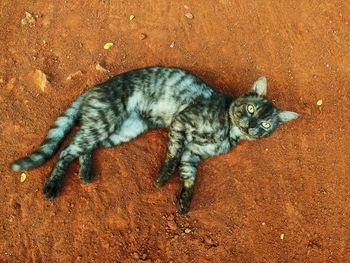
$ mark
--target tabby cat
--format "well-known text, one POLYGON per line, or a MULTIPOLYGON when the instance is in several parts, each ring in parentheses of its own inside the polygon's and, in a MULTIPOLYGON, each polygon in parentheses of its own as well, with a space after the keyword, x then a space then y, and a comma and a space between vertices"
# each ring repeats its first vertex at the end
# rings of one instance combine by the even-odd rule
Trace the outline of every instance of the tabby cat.
POLYGON ((61 190, 65 174, 69 165, 74 159, 79 158, 80 167, 79 176, 85 182, 91 182, 93 175, 91 167, 92 151, 99 147, 110 147, 128 142, 147 130, 158 128, 169 128, 166 158, 159 173, 155 180, 159 186, 163 186, 169 179, 178 166, 182 187, 178 203, 179 212, 188 213, 193 195, 199 162, 209 157, 225 153, 242 140, 254 140, 270 136, 280 124, 297 118, 299 114, 292 112, 279 110, 266 98, 267 82, 265 77, 260 77, 246 94, 239 97, 233 97, 215 91, 200 79, 186 71, 178 68, 162 67, 150 67, 131 71, 116 76, 101 84, 95 86, 78 97, 72 104, 54 123, 40 147, 34 152, 28 156, 12 163, 11 168, 15 171, 25 170, 41 165, 54 154, 65 137, 77 122, 81 120, 81 127, 68 145, 61 151, 56 164, 50 175, 47 179, 43 190, 46 198, 55 198, 61 190))

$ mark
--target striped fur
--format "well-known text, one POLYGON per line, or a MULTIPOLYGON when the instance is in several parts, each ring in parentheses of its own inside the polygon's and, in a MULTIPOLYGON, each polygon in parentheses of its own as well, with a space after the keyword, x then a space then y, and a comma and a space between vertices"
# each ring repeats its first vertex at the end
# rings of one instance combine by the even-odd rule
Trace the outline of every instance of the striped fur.
POLYGON ((79 118, 81 122, 80 129, 65 148, 60 153, 57 161, 44 186, 44 193, 47 198, 54 198, 60 193, 68 167, 73 160, 78 159, 80 164, 79 176, 85 182, 90 182, 94 174, 91 167, 92 153, 97 147, 112 147, 129 141, 146 131, 156 128, 168 128, 169 132, 166 158, 159 174, 156 178, 156 183, 160 186, 164 185, 178 167, 182 186, 178 206, 179 210, 184 213, 189 211, 197 175, 197 168, 200 162, 207 158, 227 152, 241 140, 254 140, 266 137, 272 134, 279 124, 297 118, 297 114, 278 110, 266 97, 266 78, 262 77, 256 81, 249 92, 237 98, 216 92, 199 78, 184 70, 176 68, 158 67, 150 67, 124 73, 94 87, 78 98, 55 122, 43 143, 36 152, 12 164, 12 170, 18 171, 35 167, 42 164, 55 153, 64 138, 79 118))
POLYGON ((80 109, 84 96, 82 95, 75 101, 71 105, 64 113, 57 118, 53 125, 50 129, 46 137, 43 142, 37 150, 29 155, 12 163, 11 166, 12 170, 16 171, 20 171, 33 168, 41 165, 47 161, 51 156, 55 154, 61 143, 65 137, 73 127, 79 117, 80 109))

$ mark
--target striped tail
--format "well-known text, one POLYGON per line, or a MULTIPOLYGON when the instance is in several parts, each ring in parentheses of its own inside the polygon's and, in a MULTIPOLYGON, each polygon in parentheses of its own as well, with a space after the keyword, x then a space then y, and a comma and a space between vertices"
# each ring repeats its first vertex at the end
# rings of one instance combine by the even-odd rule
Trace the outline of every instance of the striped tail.
POLYGON ((73 127, 76 121, 80 115, 80 109, 84 96, 85 95, 81 95, 77 100, 73 102, 71 106, 60 116, 57 119, 49 131, 47 136, 43 142, 37 150, 28 156, 18 160, 12 163, 11 166, 12 170, 17 171, 25 170, 39 166, 46 162, 56 151, 65 137, 73 127))

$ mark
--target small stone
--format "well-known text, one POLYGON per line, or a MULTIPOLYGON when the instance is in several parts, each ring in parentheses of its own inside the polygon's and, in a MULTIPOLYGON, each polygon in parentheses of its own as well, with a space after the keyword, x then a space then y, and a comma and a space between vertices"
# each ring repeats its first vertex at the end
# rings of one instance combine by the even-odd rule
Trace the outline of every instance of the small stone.
POLYGON ((187 228, 183 231, 187 234, 189 234, 192 230, 188 228, 187 228))
POLYGON ((139 256, 137 252, 134 252, 133 254, 133 258, 137 260, 138 258, 139 260, 139 256))
POLYGON ((177 225, 176 225, 175 221, 171 220, 170 222, 169 220, 167 224, 170 229, 174 231, 177 229, 177 225))
POLYGON ((147 37, 147 35, 143 33, 140 33, 139 35, 139 39, 142 40, 146 39, 147 37))
POLYGON ((283 240, 284 240, 285 236, 285 234, 283 233, 280 234, 280 239, 283 240))
POLYGON ((36 69, 33 76, 35 85, 40 88, 44 93, 45 89, 49 83, 48 79, 45 73, 42 71, 38 69, 36 69))
POLYGON ((135 17, 134 15, 130 15, 129 17, 129 21, 133 20, 135 17))
POLYGON ((70 74, 66 79, 67 80, 72 80, 74 78, 78 77, 82 75, 82 71, 80 70, 79 70, 75 72, 70 74))
POLYGON ((22 25, 30 24, 35 22, 36 21, 33 15, 30 13, 29 12, 25 11, 25 18, 22 19, 21 22, 22 25))
POLYGON ((170 48, 174 48, 175 46, 175 42, 174 41, 170 44, 170 48))
POLYGON ((146 260, 147 256, 148 255, 144 253, 141 258, 143 259, 141 260, 146 260))
POLYGON ((103 72, 107 72, 108 70, 105 68, 99 63, 98 62, 95 66, 96 70, 103 72))
POLYGON ((174 215, 170 214, 167 218, 168 221, 170 221, 174 220, 174 215))
POLYGON ((266 222, 262 222, 261 225, 264 226, 266 225, 266 222))
POLYGON ((210 237, 206 236, 204 239, 205 243, 209 245, 213 245, 214 243, 212 239, 210 237))
POLYGON ((189 19, 193 19, 194 17, 192 13, 187 12, 186 14, 185 12, 185 17, 187 17, 189 19))
POLYGON ((188 5, 184 5, 184 8, 188 10, 189 9, 188 5))

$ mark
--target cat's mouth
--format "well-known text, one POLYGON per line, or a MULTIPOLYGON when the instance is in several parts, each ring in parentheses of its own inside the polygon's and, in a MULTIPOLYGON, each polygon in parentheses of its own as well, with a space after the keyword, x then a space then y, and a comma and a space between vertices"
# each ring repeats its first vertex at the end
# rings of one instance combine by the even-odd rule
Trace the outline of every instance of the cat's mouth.
POLYGON ((241 131, 248 140, 256 140, 260 138, 254 134, 252 134, 249 132, 249 128, 242 127, 238 126, 241 131))

